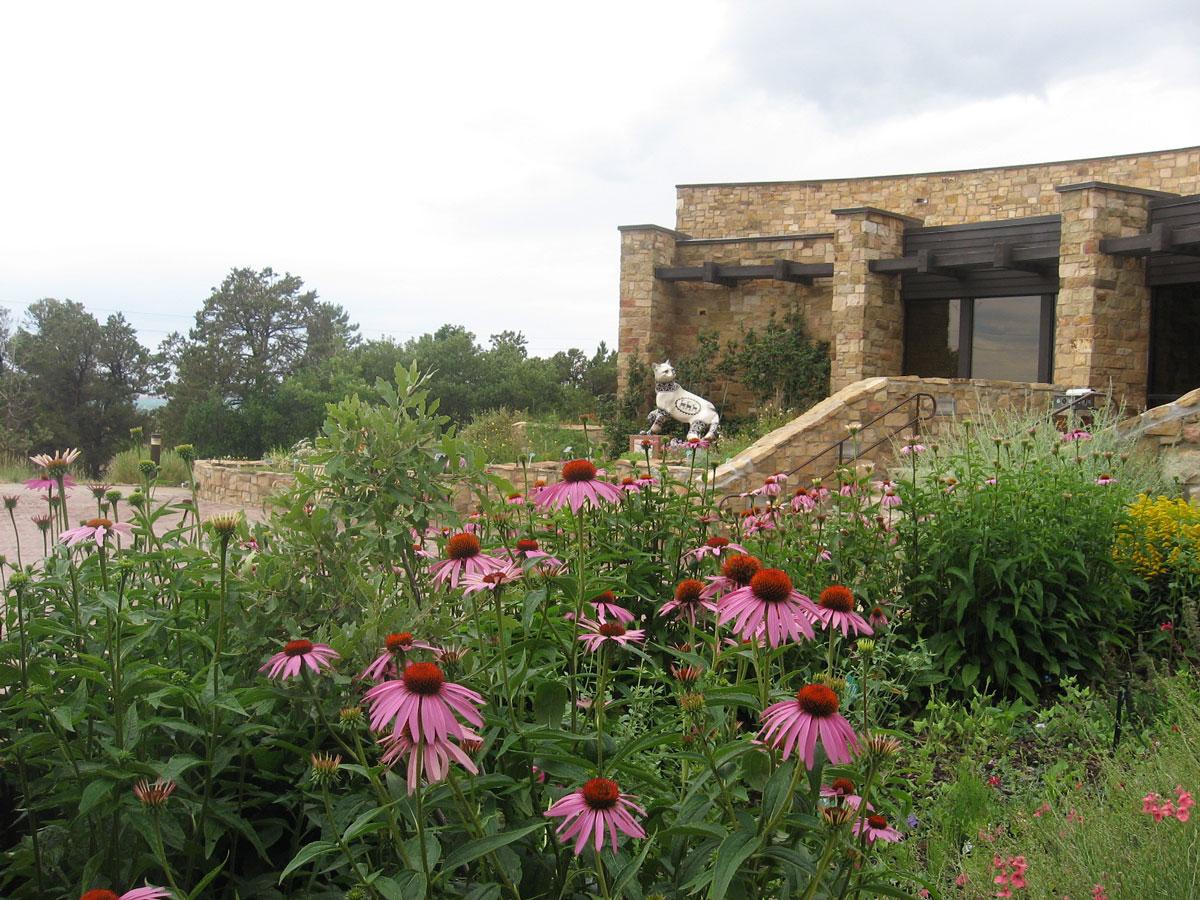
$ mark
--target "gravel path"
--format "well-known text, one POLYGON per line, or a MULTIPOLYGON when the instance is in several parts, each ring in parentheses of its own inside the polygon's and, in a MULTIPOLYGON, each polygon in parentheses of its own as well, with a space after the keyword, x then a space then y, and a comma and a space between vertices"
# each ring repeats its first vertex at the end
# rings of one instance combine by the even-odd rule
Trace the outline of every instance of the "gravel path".
MULTIPOLYGON (((33 516, 47 512, 45 492, 28 490, 23 483, 0 483, 0 496, 16 496, 20 498, 14 513, 20 536, 21 558, 26 565, 43 557, 43 535, 32 520, 33 516)), ((97 505, 89 489, 83 484, 68 490, 68 520, 72 525, 97 515, 97 505)), ((250 522, 262 521, 265 517, 259 508, 246 509, 231 504, 212 501, 200 501, 201 516, 205 519, 217 514, 243 512, 250 522)), ((0 508, 0 553, 14 566, 17 559, 17 544, 7 510, 0 508)), ((156 486, 154 490, 155 506, 163 502, 189 498, 191 493, 185 488, 156 486)), ((160 533, 167 531, 178 523, 181 514, 172 511, 156 522, 156 531, 160 533)), ((133 521, 132 511, 123 501, 118 504, 118 520, 133 521)), ((113 485, 126 496, 134 489, 134 485, 113 485)))

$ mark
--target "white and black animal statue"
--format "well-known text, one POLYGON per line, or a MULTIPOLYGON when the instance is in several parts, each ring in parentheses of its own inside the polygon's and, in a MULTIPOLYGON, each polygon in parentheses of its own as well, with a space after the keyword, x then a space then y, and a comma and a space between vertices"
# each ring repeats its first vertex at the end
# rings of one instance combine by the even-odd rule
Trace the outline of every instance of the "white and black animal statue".
POLYGON ((713 403, 682 388, 676 380, 676 373, 672 363, 668 360, 654 366, 656 398, 656 407, 648 416, 649 434, 659 434, 668 418, 689 425, 688 438, 697 437, 707 440, 715 437, 719 427, 720 417, 713 403))

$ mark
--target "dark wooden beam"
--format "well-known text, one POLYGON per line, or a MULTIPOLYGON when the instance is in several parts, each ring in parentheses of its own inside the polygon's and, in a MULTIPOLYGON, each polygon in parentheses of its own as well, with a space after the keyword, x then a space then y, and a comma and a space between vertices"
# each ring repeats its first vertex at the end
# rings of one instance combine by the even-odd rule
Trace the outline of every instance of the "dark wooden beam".
POLYGON ((978 269, 1005 268, 1038 271, 1051 268, 1058 263, 1058 245, 1051 243, 1016 245, 1009 242, 1002 242, 982 249, 938 251, 934 253, 926 249, 919 250, 915 254, 899 258, 875 260, 869 263, 870 271, 881 273, 913 273, 942 275, 953 277, 966 270, 978 269))
POLYGON ((1110 255, 1139 257, 1165 254, 1188 255, 1200 255, 1200 226, 1191 226, 1174 228, 1164 223, 1155 223, 1147 233, 1127 237, 1103 239, 1100 244, 1101 252, 1110 255))
POLYGON ((1057 264, 1057 248, 1055 248, 1053 257, 1043 253, 1043 247, 1018 247, 1010 242, 998 242, 993 249, 992 267, 998 269, 1025 271, 1040 274, 1045 272, 1057 264))
POLYGON ((802 263, 785 260, 777 260, 769 265, 731 265, 708 261, 698 266, 661 266, 655 268, 655 277, 661 280, 673 282, 701 282, 732 286, 742 281, 755 280, 783 280, 787 282, 809 284, 815 278, 831 278, 833 274, 833 263, 802 263), (781 270, 780 263, 786 264, 781 270), (784 277, 780 278, 781 271, 784 277))
POLYGON ((943 265, 935 264, 933 254, 927 249, 921 249, 916 253, 917 266, 915 271, 919 274, 935 275, 945 277, 957 278, 958 276, 954 270, 943 265))

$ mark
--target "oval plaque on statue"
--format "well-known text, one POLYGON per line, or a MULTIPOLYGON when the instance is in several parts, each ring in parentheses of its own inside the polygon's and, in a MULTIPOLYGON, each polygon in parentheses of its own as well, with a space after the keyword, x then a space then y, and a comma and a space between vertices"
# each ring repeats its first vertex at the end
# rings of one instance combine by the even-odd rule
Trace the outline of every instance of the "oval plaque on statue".
POLYGON ((681 413, 687 416, 693 416, 700 412, 701 406, 697 401, 689 397, 682 397, 675 400, 674 407, 681 413))

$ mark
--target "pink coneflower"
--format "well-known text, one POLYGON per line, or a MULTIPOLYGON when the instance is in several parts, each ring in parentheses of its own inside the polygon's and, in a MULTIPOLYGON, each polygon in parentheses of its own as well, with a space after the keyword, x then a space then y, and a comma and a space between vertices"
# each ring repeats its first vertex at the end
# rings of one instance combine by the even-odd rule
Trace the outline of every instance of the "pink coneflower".
POLYGON ((407 664, 401 678, 377 685, 365 693, 364 699, 368 704, 372 731, 383 731, 390 725, 394 736, 406 735, 412 741, 434 744, 444 741, 448 736, 462 739, 466 733, 455 718, 456 714, 477 727, 482 727, 483 721, 477 710, 484 702, 480 694, 455 683, 447 682, 439 666, 428 661, 407 664))
POLYGON ((989 477, 991 478, 985 479, 984 484, 988 486, 994 486, 998 484, 998 477, 989 477))
POLYGON ((467 746, 483 746, 479 736, 467 729, 462 729, 461 747, 448 738, 440 741, 423 742, 419 745, 420 753, 416 752, 418 745, 405 733, 390 733, 380 740, 380 746, 386 748, 379 761, 384 765, 391 766, 407 756, 407 792, 410 796, 418 789, 422 769, 427 783, 435 783, 446 779, 451 762, 456 762, 472 774, 478 774, 478 768, 466 751, 467 746))
MULTIPOLYGON (((51 478, 41 477, 43 478, 33 478, 25 481, 26 488, 30 490, 49 490, 57 486, 57 481, 51 478)), ((64 488, 71 488, 77 485, 74 479, 68 474, 63 476, 63 482, 64 488)))
POLYGON ((115 533, 127 538, 133 535, 133 526, 127 523, 114 522, 106 518, 91 518, 79 526, 65 531, 60 536, 60 540, 69 545, 74 545, 89 539, 93 539, 97 545, 104 543, 108 534, 115 533))
POLYGON ((555 510, 568 505, 573 513, 578 513, 585 503, 597 508, 606 503, 615 503, 621 499, 624 492, 617 486, 597 479, 598 470, 589 460, 575 459, 564 464, 561 471, 562 480, 540 491, 535 502, 539 508, 555 510))
POLYGON ((1102 473, 1095 481, 1096 484, 1102 486, 1106 486, 1116 482, 1118 480, 1109 473, 1102 473))
POLYGON ((283 680, 299 675, 305 665, 315 673, 319 673, 324 668, 331 668, 331 662, 341 656, 327 644, 317 644, 305 639, 298 639, 287 642, 282 651, 272 656, 258 671, 267 673, 268 677, 283 680))
POLYGON ((751 578, 749 586, 735 590, 719 599, 717 610, 719 624, 734 621, 733 630, 744 639, 752 639, 765 625, 765 637, 771 647, 777 647, 787 639, 798 641, 802 638, 812 639, 815 635, 810 621, 816 618, 816 610, 810 599, 794 588, 788 575, 780 569, 763 569, 751 578))
POLYGON ((748 516, 744 514, 742 528, 744 535, 751 536, 765 530, 771 530, 777 527, 769 510, 759 515, 755 515, 751 512, 748 516))
POLYGON ((595 611, 597 621, 602 624, 609 620, 613 620, 626 625, 634 621, 635 615, 630 611, 616 602, 616 598, 611 590, 606 590, 589 601, 595 611))
POLYGON ((29 457, 30 461, 39 467, 46 470, 48 474, 55 475, 64 473, 68 467, 80 457, 82 451, 74 447, 63 451, 56 451, 53 455, 42 453, 29 457))
POLYGON ((617 621, 596 622, 588 619, 580 619, 579 624, 586 630, 577 637, 587 648, 591 652, 596 652, 607 643, 622 647, 632 642, 639 643, 645 641, 645 631, 640 629, 629 629, 623 624, 617 621))
POLYGON ((821 478, 813 478, 811 483, 810 494, 819 504, 824 501, 830 496, 830 492, 827 488, 823 486, 821 478))
POLYGON ((816 501, 805 487, 798 487, 795 491, 791 502, 791 506, 794 512, 810 511, 816 507, 816 501))
POLYGON ((482 553, 479 539, 473 534, 466 532, 458 532, 449 538, 446 545, 447 558, 432 565, 430 570, 433 574, 433 583, 442 583, 448 581, 452 588, 457 588, 462 577, 467 574, 486 574, 502 567, 503 561, 482 553))
POLYGON ((684 555, 685 559, 689 557, 700 561, 707 555, 718 559, 723 553, 732 552, 744 554, 749 552, 739 544, 731 542, 728 538, 721 536, 712 536, 707 539, 704 544, 688 551, 684 555))
POLYGON ((685 579, 676 586, 673 599, 663 604, 657 612, 660 616, 675 612, 676 618, 681 619, 686 619, 691 626, 695 625, 698 613, 702 609, 711 612, 716 612, 717 606, 714 602, 704 597, 705 584, 697 579, 685 579))
POLYGON ((701 595, 703 599, 713 599, 734 590, 748 586, 753 576, 762 569, 761 564, 757 558, 746 554, 740 554, 728 558, 724 561, 720 575, 708 576, 709 583, 704 589, 701 595))
POLYGON ((143 778, 134 784, 132 790, 135 796, 144 807, 163 807, 176 789, 176 782, 169 780, 157 779, 152 783, 143 778))
POLYGON ((838 713, 839 698, 833 690, 823 684, 809 684, 799 690, 794 699, 771 704, 762 714, 763 728, 759 735, 760 740, 778 749, 782 746, 782 756, 785 761, 794 749, 801 754, 807 768, 813 769, 815 746, 819 739, 829 760, 834 765, 848 764, 859 741, 847 720, 838 713))
POLYGON ((555 574, 565 566, 561 560, 541 550, 538 540, 533 539, 519 539, 510 555, 518 562, 532 561, 536 563, 532 568, 542 573, 555 574))
POLYGON ((637 483, 643 487, 646 487, 658 484, 658 479, 652 475, 648 474, 641 474, 636 478, 637 483))
POLYGON ((602 851, 606 833, 615 852, 618 842, 618 832, 634 838, 645 838, 645 832, 633 816, 634 812, 644 816, 646 811, 626 795, 622 794, 617 783, 607 778, 593 778, 578 789, 557 800, 543 813, 547 817, 564 817, 564 821, 555 831, 564 842, 576 838, 574 853, 579 856, 587 844, 592 843, 596 852, 602 851))
POLYGON ((884 607, 876 604, 870 611, 868 617, 868 621, 871 626, 875 628, 885 626, 890 623, 884 607))
POLYGON ((358 676, 360 680, 377 681, 387 677, 396 677, 399 673, 398 664, 403 663, 406 653, 416 649, 435 650, 429 643, 414 640, 412 632, 389 633, 385 638, 385 646, 383 652, 358 676))
POLYGON ((1092 436, 1088 431, 1080 429, 1076 429, 1062 434, 1062 441, 1067 442, 1089 441, 1092 440, 1092 436))
POLYGON ((885 842, 898 842, 902 837, 901 833, 896 829, 888 824, 886 817, 879 814, 872 814, 856 821, 853 827, 853 833, 856 837, 865 835, 868 844, 872 844, 877 840, 885 842))
POLYGON ((119 895, 115 891, 104 889, 94 889, 86 891, 81 895, 80 900, 157 900, 173 897, 166 888, 147 886, 140 888, 136 888, 119 895))
POLYGON ((460 581, 460 585, 463 589, 464 596, 481 591, 495 591, 520 580, 524 574, 523 570, 519 567, 502 563, 500 567, 492 571, 484 573, 476 572, 467 573, 460 581))
POLYGON ((1092 893, 1092 900, 1110 900, 1102 883, 1098 883, 1093 886, 1092 893))
POLYGON ((911 444, 906 444, 899 449, 900 455, 916 455, 925 452, 927 448, 925 445, 918 443, 909 443, 911 444))
POLYGON ((644 486, 639 479, 632 476, 626 476, 621 479, 619 487, 622 491, 630 493, 640 493, 644 486))
POLYGON ((514 492, 507 495, 504 502, 508 505, 518 505, 516 506, 524 505, 525 501, 523 494, 519 492, 514 492))
MULTIPOLYGON (((835 805, 843 804, 854 809, 858 809, 862 802, 862 797, 856 793, 856 787, 853 781, 844 777, 834 778, 830 785, 821 787, 820 794, 821 798, 831 801, 835 805)), ((868 803, 867 809, 873 812, 873 807, 868 803)))
POLYGON ((757 496, 776 497, 782 492, 782 487, 787 478, 786 473, 775 473, 766 478, 763 485, 751 492, 753 494, 757 496))
POLYGON ((870 625, 855 610, 855 600, 852 592, 843 585, 831 585, 823 590, 818 598, 816 614, 825 628, 840 629, 844 637, 849 637, 851 632, 869 636, 874 633, 870 625))
POLYGON ((901 507, 901 499, 893 487, 889 487, 884 490, 883 496, 880 501, 881 506, 885 508, 901 507))

